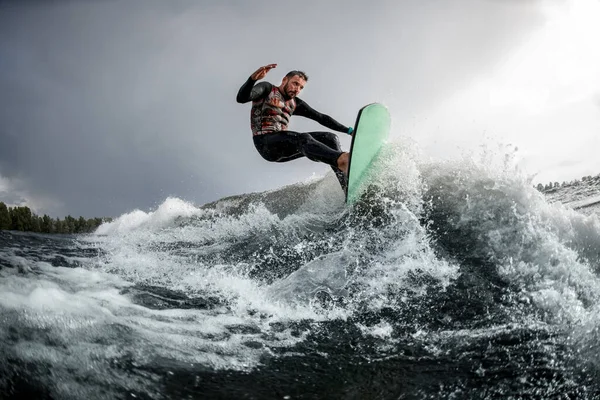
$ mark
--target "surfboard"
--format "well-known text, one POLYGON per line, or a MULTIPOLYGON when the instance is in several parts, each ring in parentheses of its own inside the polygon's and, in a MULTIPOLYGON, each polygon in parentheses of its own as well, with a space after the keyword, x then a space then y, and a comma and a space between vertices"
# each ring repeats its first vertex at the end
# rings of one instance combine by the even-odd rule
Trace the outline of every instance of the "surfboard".
POLYGON ((384 105, 377 103, 372 103, 360 109, 357 117, 353 133, 353 138, 351 143, 347 185, 346 190, 346 203, 350 205, 355 203, 359 199, 361 190, 369 176, 369 171, 373 161, 388 138, 391 124, 391 118, 388 109, 384 105))

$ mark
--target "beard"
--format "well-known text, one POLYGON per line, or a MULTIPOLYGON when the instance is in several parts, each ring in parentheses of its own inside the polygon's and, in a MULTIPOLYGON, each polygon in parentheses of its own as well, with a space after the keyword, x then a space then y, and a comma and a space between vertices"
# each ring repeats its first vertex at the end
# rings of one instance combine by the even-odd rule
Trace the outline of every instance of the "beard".
POLYGON ((284 97, 286 97, 286 99, 290 99, 296 96, 297 93, 293 91, 290 91, 289 86, 289 84, 286 84, 283 91, 284 97))

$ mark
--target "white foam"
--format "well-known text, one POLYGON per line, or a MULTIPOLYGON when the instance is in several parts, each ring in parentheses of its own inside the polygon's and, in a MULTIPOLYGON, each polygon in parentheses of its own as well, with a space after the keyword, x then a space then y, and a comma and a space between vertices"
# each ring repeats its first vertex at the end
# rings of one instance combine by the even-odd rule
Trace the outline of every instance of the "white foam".
MULTIPOLYGON (((91 362, 97 363, 97 370, 110 369, 111 360, 127 353, 135 365, 150 365, 157 358, 174 358, 180 362, 196 363, 214 368, 244 369, 256 366, 262 355, 272 347, 291 345, 301 339, 284 330, 271 331, 271 322, 285 321, 289 312, 306 317, 315 317, 309 310, 287 309, 264 301, 264 293, 253 281, 214 272, 207 279, 219 290, 235 288, 239 293, 246 293, 246 298, 241 301, 233 301, 227 311, 223 310, 154 310, 132 303, 127 294, 121 294, 118 288, 131 285, 112 275, 81 269, 55 268, 41 265, 34 278, 6 273, 0 284, 0 317, 9 324, 0 327, 0 341, 10 336, 9 328, 38 332, 48 338, 49 343, 62 343, 58 348, 43 342, 23 342, 12 348, 15 356, 30 363, 50 362, 56 371, 78 371, 91 362), (230 331, 229 326, 251 327, 247 333, 230 331), (258 308, 258 315, 254 318, 248 315, 248 307, 258 308), (246 345, 248 341, 262 343, 259 347, 246 345), (95 345, 99 342, 111 342, 113 345, 95 345), (122 350, 114 354, 115 345, 122 350), (269 337, 268 341, 263 338, 265 332, 269 337)), ((64 378, 66 383, 79 374, 71 372, 64 378)))
MULTIPOLYGON (((375 311, 390 305, 390 295, 421 296, 426 294, 430 280, 408 279, 417 275, 426 275, 443 289, 459 275, 458 266, 437 256, 431 247, 430 236, 420 220, 424 207, 422 193, 437 184, 446 205, 460 216, 456 224, 473 225, 479 235, 474 237, 497 264, 501 275, 521 289, 524 296, 551 315, 551 322, 578 322, 590 319, 590 304, 599 304, 597 279, 586 262, 579 259, 584 249, 599 243, 598 220, 585 219, 573 211, 551 206, 503 156, 492 162, 471 158, 454 162, 419 164, 411 147, 395 142, 384 149, 377 161, 379 174, 372 180, 380 189, 390 223, 371 228, 367 219, 363 226, 343 227, 336 250, 324 249, 321 256, 301 265, 296 272, 269 285, 246 276, 247 268, 262 261, 219 257, 219 252, 231 250, 233 244, 252 243, 254 237, 276 235, 289 241, 294 256, 302 255, 312 240, 302 236, 316 225, 328 227, 347 212, 333 173, 313 184, 304 204, 294 213, 281 218, 259 203, 250 205, 242 212, 228 213, 237 200, 222 204, 213 210, 202 210, 178 199, 168 199, 155 211, 147 213, 137 210, 100 227, 95 236, 85 239, 95 241, 103 253, 91 267, 123 280, 106 285, 105 275, 76 276, 82 272, 57 270, 56 274, 45 272, 58 286, 33 293, 28 301, 38 305, 44 298, 52 298, 58 315, 62 309, 81 314, 91 310, 131 329, 131 335, 147 341, 152 355, 219 368, 251 368, 272 348, 292 345, 303 339, 286 329, 273 329, 273 323, 303 320, 320 321, 337 318, 345 319, 364 305, 375 311), (109 288, 126 284, 153 285, 188 295, 217 298, 217 305, 206 310, 151 310, 131 302, 129 297, 109 288), (351 304, 344 309, 322 310, 311 300, 322 289, 334 296, 347 296, 346 287, 351 281, 362 291, 352 294, 351 304), (69 308, 69 301, 76 301, 78 296, 83 299, 81 309, 69 308), (85 278, 91 283, 86 287, 81 283, 85 278), (247 347, 247 341, 260 344, 247 347)), ((388 341, 394 331, 386 321, 376 325, 362 328, 364 333, 388 341)), ((135 362, 150 362, 142 357, 135 362)))
POLYGON ((591 305, 600 304, 600 281, 594 272, 591 262, 598 262, 599 257, 597 251, 600 246, 600 225, 596 217, 587 217, 559 204, 550 204, 531 184, 527 177, 512 164, 509 155, 503 163, 499 154, 486 154, 481 160, 471 159, 444 163, 443 167, 430 165, 427 169, 428 185, 453 218, 453 229, 464 230, 472 248, 476 248, 476 255, 494 262, 503 276, 519 288, 539 307, 547 312, 547 320, 556 323, 576 323, 585 319, 591 305))
POLYGON ((140 210, 136 210, 118 217, 114 221, 104 223, 98 227, 95 233, 99 235, 107 235, 117 233, 125 233, 140 229, 158 229, 169 226, 179 217, 189 218, 189 217, 202 214, 202 211, 190 203, 177 198, 167 198, 155 211, 146 213, 140 210))

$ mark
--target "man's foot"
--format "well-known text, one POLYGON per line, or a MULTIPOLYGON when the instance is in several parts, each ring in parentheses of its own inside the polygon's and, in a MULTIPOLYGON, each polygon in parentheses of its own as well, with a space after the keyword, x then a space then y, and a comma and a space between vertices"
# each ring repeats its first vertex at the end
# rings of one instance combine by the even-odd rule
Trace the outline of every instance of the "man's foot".
POLYGON ((345 152, 338 157, 337 161, 337 165, 340 170, 347 176, 348 175, 349 157, 349 153, 345 152))

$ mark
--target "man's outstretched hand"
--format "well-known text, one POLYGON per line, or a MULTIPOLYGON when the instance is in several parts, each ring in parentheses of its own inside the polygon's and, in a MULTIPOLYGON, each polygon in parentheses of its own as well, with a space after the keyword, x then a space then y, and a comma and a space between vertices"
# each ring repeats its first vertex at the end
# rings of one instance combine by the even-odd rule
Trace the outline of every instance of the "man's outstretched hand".
POLYGON ((271 69, 276 68, 277 64, 269 64, 261 67, 254 72, 251 76, 252 79, 256 81, 261 79, 265 77, 266 75, 271 69))

